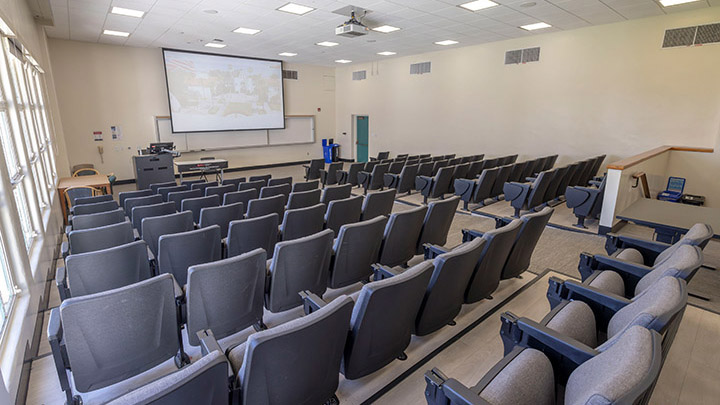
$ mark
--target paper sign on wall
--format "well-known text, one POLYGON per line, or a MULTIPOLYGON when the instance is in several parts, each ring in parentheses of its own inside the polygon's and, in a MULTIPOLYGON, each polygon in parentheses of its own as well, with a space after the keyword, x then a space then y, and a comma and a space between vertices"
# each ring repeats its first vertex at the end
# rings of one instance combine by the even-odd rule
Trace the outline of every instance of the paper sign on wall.
POLYGON ((121 134, 121 130, 120 126, 111 126, 111 136, 112 140, 120 140, 122 135, 121 134))
POLYGON ((94 131, 93 133, 93 137, 94 141, 102 141, 103 139, 102 135, 102 131, 94 131))

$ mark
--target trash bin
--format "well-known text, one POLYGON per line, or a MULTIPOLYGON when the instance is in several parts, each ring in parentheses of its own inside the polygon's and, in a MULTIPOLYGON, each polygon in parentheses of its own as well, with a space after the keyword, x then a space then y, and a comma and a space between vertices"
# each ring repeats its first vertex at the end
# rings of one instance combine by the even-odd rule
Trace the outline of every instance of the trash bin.
POLYGON ((328 164, 333 162, 333 144, 332 143, 328 144, 328 139, 322 139, 323 157, 325 161, 325 163, 329 163, 328 164))
POLYGON ((332 143, 329 145, 331 149, 331 153, 332 161, 334 162, 338 162, 339 160, 339 149, 340 145, 336 143, 332 143))

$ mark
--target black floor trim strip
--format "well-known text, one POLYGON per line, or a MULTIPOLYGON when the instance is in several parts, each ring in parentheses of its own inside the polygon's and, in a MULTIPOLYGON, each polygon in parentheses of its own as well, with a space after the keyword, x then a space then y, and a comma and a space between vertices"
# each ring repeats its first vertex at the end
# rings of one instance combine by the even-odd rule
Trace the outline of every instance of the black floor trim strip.
POLYGON ((688 305, 692 306, 701 310, 707 311, 714 314, 719 315, 720 315, 720 312, 717 311, 706 307, 700 306, 700 305, 688 302, 688 305))
MULTIPOLYGON (((438 354, 444 350, 498 311, 502 307, 532 286, 549 272, 552 269, 546 269, 532 280, 523 286, 499 303, 493 307, 478 319, 444 343, 400 375, 369 398, 362 403, 364 404, 371 404, 404 380, 428 362, 438 354)), ((527 272, 531 274, 535 273, 527 272)))

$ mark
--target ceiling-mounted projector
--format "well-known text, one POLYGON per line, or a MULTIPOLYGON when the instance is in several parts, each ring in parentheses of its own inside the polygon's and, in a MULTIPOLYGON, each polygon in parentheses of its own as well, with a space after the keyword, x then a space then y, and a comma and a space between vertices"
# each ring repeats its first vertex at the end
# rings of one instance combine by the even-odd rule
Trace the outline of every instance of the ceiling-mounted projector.
POLYGON ((369 29, 359 21, 356 19, 354 10, 352 11, 350 20, 338 26, 335 30, 335 34, 341 36, 352 38, 365 35, 368 33, 369 29))

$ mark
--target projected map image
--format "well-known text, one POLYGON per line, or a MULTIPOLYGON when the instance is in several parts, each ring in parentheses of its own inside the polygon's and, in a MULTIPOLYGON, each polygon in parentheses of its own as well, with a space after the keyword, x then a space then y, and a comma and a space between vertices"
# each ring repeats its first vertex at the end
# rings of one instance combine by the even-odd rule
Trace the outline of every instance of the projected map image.
POLYGON ((249 59, 173 51, 165 50, 165 59, 173 132, 213 131, 282 128, 284 124, 284 115, 282 85, 282 70, 280 62, 249 59))

